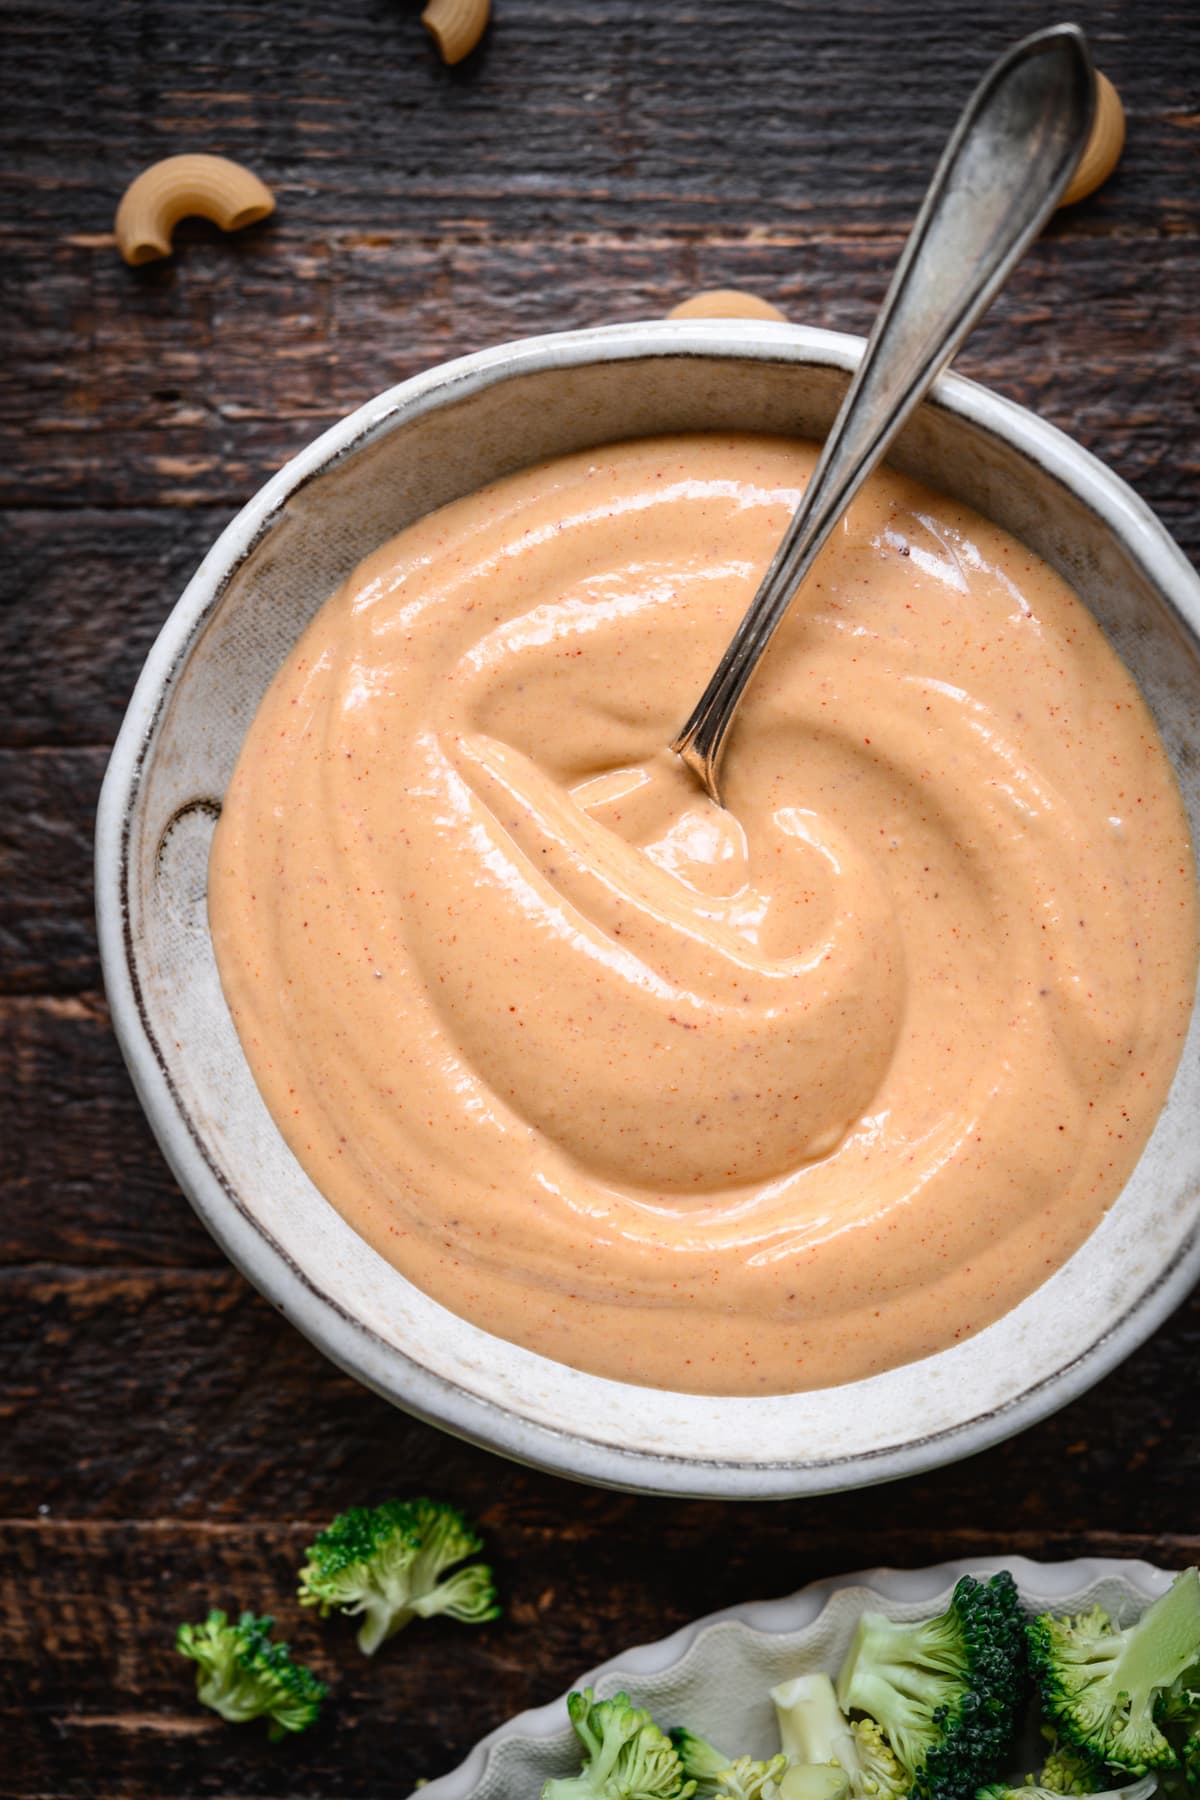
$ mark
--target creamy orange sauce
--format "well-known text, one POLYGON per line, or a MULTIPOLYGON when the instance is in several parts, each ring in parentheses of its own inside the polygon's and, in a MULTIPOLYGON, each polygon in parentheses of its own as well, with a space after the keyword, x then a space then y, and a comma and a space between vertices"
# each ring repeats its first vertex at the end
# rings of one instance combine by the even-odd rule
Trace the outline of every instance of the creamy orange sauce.
POLYGON ((1125 1181, 1163 1103, 1184 1039, 1195 972, 1197 915, 1188 832, 1170 767, 1137 690, 1088 613, 1045 563, 976 514, 889 472, 870 482, 793 607, 747 694, 723 765, 727 811, 712 805, 665 747, 696 700, 776 547, 815 459, 812 447, 770 438, 695 436, 614 446, 519 474, 431 516, 370 557, 319 613, 269 691, 246 739, 213 845, 208 906, 222 980, 252 1071, 277 1124, 315 1183, 361 1234, 427 1293, 491 1331, 573 1365, 634 1382, 716 1394, 788 1391, 850 1380, 940 1350, 992 1321, 1036 1287, 1093 1229, 1125 1181))

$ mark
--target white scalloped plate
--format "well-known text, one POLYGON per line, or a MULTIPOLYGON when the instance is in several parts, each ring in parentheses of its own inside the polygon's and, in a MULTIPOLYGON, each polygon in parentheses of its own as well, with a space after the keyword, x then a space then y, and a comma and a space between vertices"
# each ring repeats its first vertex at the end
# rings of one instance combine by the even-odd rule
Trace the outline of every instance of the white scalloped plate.
MULTIPOLYGON (((821 1580, 777 1601, 747 1603, 705 1616, 655 1643, 634 1647, 576 1679, 571 1686, 592 1685, 602 1697, 626 1689, 666 1728, 685 1722, 732 1754, 765 1755, 779 1748, 767 1690, 786 1677, 821 1668, 836 1671, 862 1609, 880 1607, 898 1619, 931 1616, 944 1606, 959 1576, 1011 1569, 1028 1609, 1083 1610, 1098 1602, 1121 1624, 1136 1616, 1171 1583, 1172 1574, 1143 1561, 1095 1558, 1043 1564, 1018 1556, 951 1561, 912 1571, 876 1568, 821 1580)), ((579 1767, 578 1747, 566 1719, 565 1693, 548 1705, 521 1713, 481 1740, 456 1769, 419 1790, 421 1800, 536 1800, 547 1777, 569 1774, 579 1767)))

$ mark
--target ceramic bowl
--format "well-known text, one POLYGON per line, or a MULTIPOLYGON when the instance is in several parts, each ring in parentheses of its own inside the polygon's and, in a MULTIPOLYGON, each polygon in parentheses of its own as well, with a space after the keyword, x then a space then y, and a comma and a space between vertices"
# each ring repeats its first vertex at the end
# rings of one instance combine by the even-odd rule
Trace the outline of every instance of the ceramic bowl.
MULTIPOLYGON (((168 1161, 203 1221, 244 1273, 331 1358, 390 1400, 458 1434, 522 1460, 596 1483, 689 1495, 770 1497, 827 1491, 896 1477, 980 1450, 1062 1405, 1104 1374, 1162 1320, 1200 1274, 1200 1026, 1195 1022, 1170 1099, 1133 1177, 1097 1230, 1063 1268, 1011 1313, 955 1348, 842 1388, 763 1398, 712 1398, 629 1387, 563 1366, 487 1334, 424 1296, 361 1240, 316 1190, 285 1146, 255 1088, 221 993, 207 926, 205 894, 208 842, 240 744, 268 682, 313 613, 365 554, 425 512, 535 460, 615 439, 662 431, 749 429, 823 436, 863 348, 860 340, 799 327, 708 321, 612 327, 527 340, 450 363, 385 393, 324 434, 268 483, 219 538, 168 620, 137 686, 105 780, 96 832, 100 945, 114 1023, 137 1090, 168 1161)), ((1020 408, 965 380, 947 376, 915 416, 890 460, 1000 522, 1056 567, 1086 600, 1141 684, 1184 787, 1195 836, 1200 837, 1200 583, 1149 511, 1088 453, 1020 408)))
MULTIPOLYGON (((574 1687, 591 1686, 601 1698, 625 1690, 666 1728, 685 1723, 730 1754, 770 1755, 779 1748, 769 1687, 798 1675, 821 1670, 836 1673, 862 1611, 875 1608, 898 1620, 928 1618, 943 1610, 960 1575, 1010 1570, 1029 1613, 1086 1611, 1098 1603, 1120 1624, 1130 1623, 1169 1586, 1172 1575, 1142 1561, 1090 1558, 1047 1565, 1021 1557, 985 1557, 910 1570, 874 1569, 822 1580, 780 1600, 743 1604, 695 1621, 664 1640, 632 1648, 575 1681, 574 1687)), ((575 1773, 580 1763, 579 1746, 568 1724, 564 1697, 516 1716, 481 1741, 455 1770, 420 1789, 421 1800, 531 1800, 549 1778, 575 1773)), ((1044 1749, 1031 1731, 1029 1742, 1019 1745, 1013 1773, 1040 1764, 1044 1749)))

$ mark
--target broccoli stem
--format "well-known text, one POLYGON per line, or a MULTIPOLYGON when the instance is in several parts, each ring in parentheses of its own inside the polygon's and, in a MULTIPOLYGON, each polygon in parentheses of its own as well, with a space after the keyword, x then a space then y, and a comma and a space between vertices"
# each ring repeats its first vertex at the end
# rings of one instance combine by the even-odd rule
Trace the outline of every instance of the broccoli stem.
POLYGON ((832 1681, 825 1672, 817 1672, 795 1678, 770 1689, 770 1695, 775 1707, 783 1750, 805 1764, 824 1764, 835 1762, 850 1775, 859 1770, 858 1752, 848 1722, 839 1706, 832 1681))
POLYGON ((360 1612, 361 1619, 356 1640, 360 1651, 367 1656, 373 1655, 388 1636, 395 1621, 395 1613, 386 1595, 372 1591, 363 1600, 361 1608, 352 1609, 360 1612))
POLYGON ((780 1776, 779 1789, 781 1800, 847 1800, 851 1790, 849 1777, 843 1769, 830 1763, 790 1763, 780 1776))
POLYGON ((921 1624, 892 1620, 880 1613, 868 1612, 861 1616, 849 1652, 838 1676, 836 1696, 843 1710, 860 1710, 879 1717, 867 1700, 859 1697, 868 1684, 860 1665, 865 1656, 875 1673, 884 1672, 891 1685, 909 1698, 922 1701, 936 1699, 942 1684, 927 1679, 925 1669, 936 1669, 953 1678, 961 1675, 963 1664, 962 1643, 951 1613, 921 1624))
POLYGON ((1200 1634, 1200 1570, 1193 1567, 1177 1577, 1171 1587, 1145 1611, 1137 1625, 1124 1635, 1120 1651, 1109 1674, 1115 1690, 1130 1694, 1133 1714, 1148 1710, 1156 1693, 1179 1679, 1193 1663, 1200 1634))

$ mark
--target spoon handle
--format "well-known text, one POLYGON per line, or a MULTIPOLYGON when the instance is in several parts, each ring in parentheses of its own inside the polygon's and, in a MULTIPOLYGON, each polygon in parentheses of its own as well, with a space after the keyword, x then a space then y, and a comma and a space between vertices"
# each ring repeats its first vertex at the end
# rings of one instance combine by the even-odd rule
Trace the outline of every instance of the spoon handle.
POLYGON ((1025 38, 994 64, 981 82, 954 128, 901 256, 864 354, 787 532, 741 624, 688 722, 672 746, 718 802, 720 757, 738 702, 768 642, 830 533, 913 409, 968 335, 1056 205, 1088 143, 1095 103, 1095 79, 1084 34, 1066 23, 1025 38))

